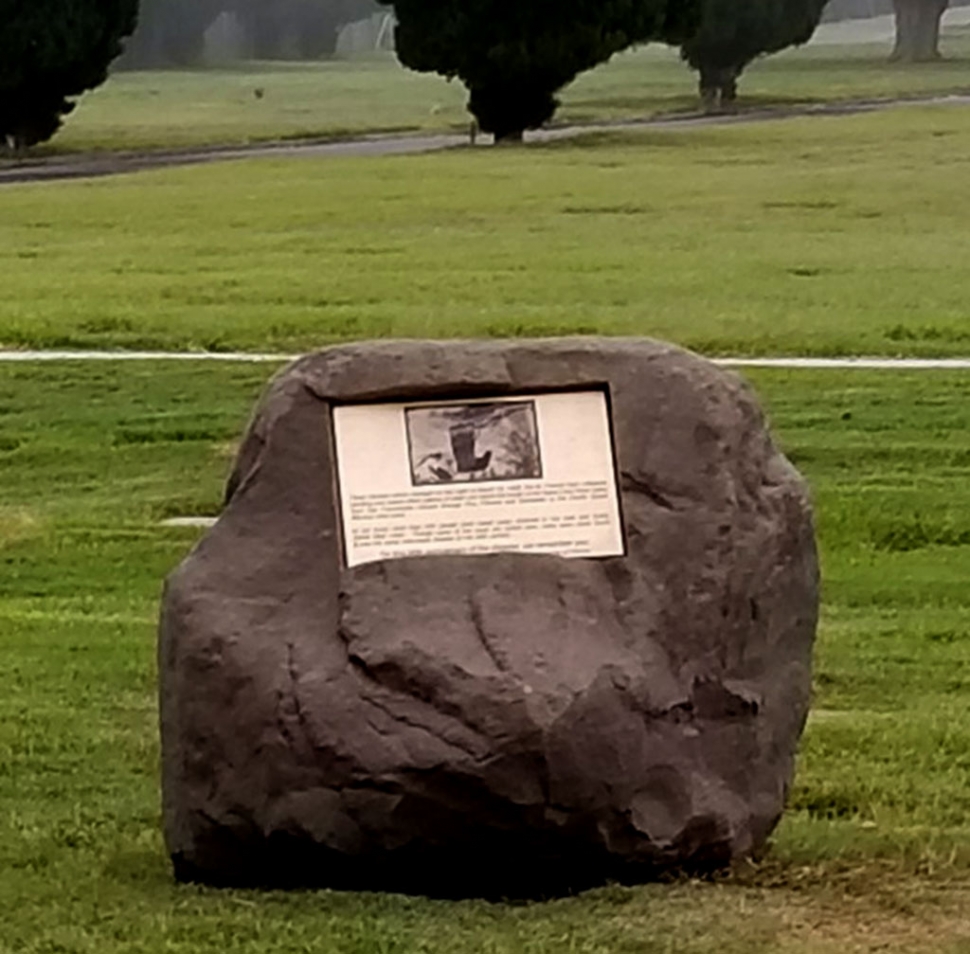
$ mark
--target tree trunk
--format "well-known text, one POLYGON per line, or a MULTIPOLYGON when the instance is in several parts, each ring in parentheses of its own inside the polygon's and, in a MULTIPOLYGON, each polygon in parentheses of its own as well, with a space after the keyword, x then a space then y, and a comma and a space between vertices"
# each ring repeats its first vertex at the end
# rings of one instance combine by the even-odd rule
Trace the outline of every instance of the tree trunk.
POLYGON ((708 115, 735 112, 737 107, 737 80, 740 73, 739 69, 707 67, 703 65, 700 69, 699 92, 704 113, 708 115))
POLYGON ((896 43, 891 58, 896 61, 905 62, 925 62, 939 59, 939 42, 941 19, 949 4, 949 0, 893 0, 896 20, 896 43))
POLYGON ((704 84, 703 80, 699 85, 699 94, 701 102, 702 111, 708 115, 712 115, 717 114, 720 110, 720 99, 718 86, 704 84))
POLYGON ((721 87, 721 111, 725 113, 733 113, 737 111, 738 88, 737 74, 730 71, 725 71, 721 87))

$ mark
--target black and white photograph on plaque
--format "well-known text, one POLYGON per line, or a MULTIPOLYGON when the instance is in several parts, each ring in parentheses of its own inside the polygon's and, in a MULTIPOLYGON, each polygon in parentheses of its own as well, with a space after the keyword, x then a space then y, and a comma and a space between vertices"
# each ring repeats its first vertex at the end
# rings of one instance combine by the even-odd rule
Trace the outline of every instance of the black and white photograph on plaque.
POLYGON ((541 479, 543 475, 535 402, 528 401, 476 402, 429 407, 425 406, 406 408, 405 415, 412 485, 420 486, 478 481, 541 479))

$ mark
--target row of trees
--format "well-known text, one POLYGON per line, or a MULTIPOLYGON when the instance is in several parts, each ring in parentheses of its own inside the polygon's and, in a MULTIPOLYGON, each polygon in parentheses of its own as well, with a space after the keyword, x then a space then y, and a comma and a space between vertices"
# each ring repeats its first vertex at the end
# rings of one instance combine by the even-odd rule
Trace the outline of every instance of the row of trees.
MULTIPOLYGON (((251 36, 253 55, 269 58, 279 55, 282 34, 299 39, 298 55, 318 57, 332 52, 339 26, 375 11, 375 1, 394 9, 397 18, 396 43, 400 61, 413 69, 459 78, 469 90, 469 108, 482 128, 501 140, 518 138, 549 120, 557 107, 556 93, 578 75, 632 45, 656 41, 680 46, 683 58, 699 73, 702 98, 710 109, 728 107, 736 97, 738 78, 752 59, 810 39, 829 0, 464 0, 141 0, 142 24, 126 55, 133 64, 188 63, 198 58, 206 27, 221 13, 233 13, 251 36)), ((18 148, 50 138, 73 107, 71 98, 104 82, 108 67, 136 26, 138 0, 0 0, 0 139, 18 148)), ((896 59, 928 59, 937 55, 941 17, 950 0, 892 0, 897 19, 896 59)))
MULTIPOLYGON (((682 57, 698 72, 701 97, 708 111, 730 108, 737 96, 738 78, 753 59, 810 40, 829 0, 558 0, 534 0, 511 9, 503 0, 379 0, 395 10, 398 21, 396 40, 399 60, 409 68, 460 78, 470 92, 468 107, 483 130, 494 133, 498 140, 521 138, 524 130, 538 127, 551 118, 557 106, 556 92, 581 72, 609 59, 615 52, 635 44, 657 41, 680 46, 682 57)), ((894 58, 911 61, 937 57, 940 20, 950 0, 894 0, 898 29, 894 58)))

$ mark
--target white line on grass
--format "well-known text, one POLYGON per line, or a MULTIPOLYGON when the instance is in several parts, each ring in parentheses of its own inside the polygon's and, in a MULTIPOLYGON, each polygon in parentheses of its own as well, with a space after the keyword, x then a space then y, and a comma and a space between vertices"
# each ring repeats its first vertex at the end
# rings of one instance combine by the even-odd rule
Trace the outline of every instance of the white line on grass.
POLYGON ((242 362, 265 363, 275 362, 279 363, 295 360, 296 355, 250 353, 240 352, 165 352, 143 351, 25 350, 0 350, 0 362, 92 361, 152 361, 161 360, 242 362))
POLYGON ((184 528, 208 528, 214 525, 217 521, 218 517, 202 516, 184 516, 171 518, 160 521, 160 526, 184 528))
POLYGON ((812 369, 843 369, 847 368, 893 370, 963 370, 970 369, 970 358, 894 358, 860 357, 822 358, 793 356, 784 357, 749 358, 745 357, 711 359, 717 364, 729 367, 754 367, 812 369))
MULTIPOLYGON (((805 356, 778 356, 774 357, 737 357, 711 358, 714 363, 727 367, 753 367, 805 369, 947 370, 970 370, 970 358, 809 357, 805 356)), ((299 355, 266 353, 227 352, 92 351, 38 350, 9 351, 0 350, 0 362, 105 361, 201 361, 267 363, 285 363, 296 359, 299 355)))

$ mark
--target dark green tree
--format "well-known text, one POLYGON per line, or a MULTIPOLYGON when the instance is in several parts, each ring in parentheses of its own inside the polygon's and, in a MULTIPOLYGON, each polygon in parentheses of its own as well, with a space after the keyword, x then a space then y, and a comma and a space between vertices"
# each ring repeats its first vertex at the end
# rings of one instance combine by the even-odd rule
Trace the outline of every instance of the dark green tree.
POLYGON ((556 92, 582 72, 595 66, 634 43, 658 39, 677 43, 696 26, 697 0, 380 0, 395 9, 398 23, 395 40, 400 62, 413 69, 461 79, 470 93, 468 108, 484 131, 493 133, 497 141, 521 139, 524 130, 539 127, 552 117, 557 107, 556 92))
POLYGON ((62 117, 75 108, 71 98, 98 86, 106 79, 109 63, 122 52, 121 39, 134 31, 137 15, 138 0, 0 0, 0 142, 19 149, 49 139, 61 125, 62 117))
POLYGON ((738 79, 747 65, 759 56, 774 53, 791 46, 808 42, 817 27, 827 0, 702 0, 702 11, 699 29, 681 47, 681 55, 700 75, 700 92, 705 108, 709 111, 732 108, 737 96, 738 79))

